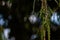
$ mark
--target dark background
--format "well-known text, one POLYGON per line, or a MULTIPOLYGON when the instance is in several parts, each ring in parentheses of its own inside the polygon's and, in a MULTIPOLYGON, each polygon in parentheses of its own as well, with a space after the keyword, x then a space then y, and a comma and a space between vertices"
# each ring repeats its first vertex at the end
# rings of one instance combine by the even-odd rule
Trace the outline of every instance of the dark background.
MULTIPOLYGON (((11 28, 11 33, 9 35, 11 36, 9 38, 13 36, 17 39, 15 40, 29 40, 31 35, 32 33, 33 35, 32 27, 33 27, 31 23, 30 23, 28 19, 27 21, 30 26, 29 25, 29 30, 26 29, 25 26, 24 18, 27 14, 29 17, 30 14, 33 10, 33 0, 13 0, 12 3, 12 7, 10 9, 6 6, 8 5, 2 6, 0 3, 0 13, 2 13, 3 14, 5 19, 9 19, 6 17, 9 17, 7 16, 11 14, 12 15, 12 19, 13 20, 9 21, 8 27, 11 28)), ((52 24, 51 29, 51 40, 60 40, 60 34, 59 36, 60 32, 59 26, 55 25, 56 24, 50 23, 52 24)), ((48 6, 50 6, 52 10, 58 6, 54 0, 49 0, 51 1, 47 1, 48 6)), ((35 12, 36 12, 40 11, 41 7, 41 1, 37 0, 36 0, 35 7, 35 12)), ((8 0, 4 0, 6 1, 8 0)), ((36 24, 35 26, 37 26, 36 24)), ((5 28, 5 27, 4 26, 4 28, 5 28)))

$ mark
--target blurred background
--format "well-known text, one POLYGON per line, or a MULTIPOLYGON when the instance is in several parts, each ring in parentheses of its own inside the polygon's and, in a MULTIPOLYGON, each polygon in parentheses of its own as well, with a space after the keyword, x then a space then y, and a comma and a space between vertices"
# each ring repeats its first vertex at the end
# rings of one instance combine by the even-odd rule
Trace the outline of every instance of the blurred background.
MULTIPOLYGON (((39 29, 41 29, 41 25, 42 25, 42 19, 40 18, 40 9, 41 9, 42 1, 41 0, 35 0, 35 3, 34 3, 34 0, 0 0, 0 40, 41 40, 41 37, 40 37, 40 32, 39 32, 39 29), (34 4, 33 3, 34 3, 34 4)), ((60 40, 60 7, 59 6, 60 4, 57 4, 60 3, 59 0, 46 0, 47 1, 47 4, 46 4, 48 8, 49 5, 50 9, 51 9, 51 11, 54 11, 51 13, 51 16, 50 16, 50 33, 51 34, 50 37, 51 37, 50 40, 60 40)), ((49 37, 46 36, 45 38, 46 38, 46 40, 48 40, 47 38, 49 37)), ((47 35, 47 31, 45 35, 47 35)), ((43 15, 45 15, 43 14, 43 15)))

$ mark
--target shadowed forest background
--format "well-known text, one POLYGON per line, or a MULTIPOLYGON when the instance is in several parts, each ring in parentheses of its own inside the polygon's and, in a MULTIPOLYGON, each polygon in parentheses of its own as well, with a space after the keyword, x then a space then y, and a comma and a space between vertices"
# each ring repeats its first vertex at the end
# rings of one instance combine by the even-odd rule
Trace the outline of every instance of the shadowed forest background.
MULTIPOLYGON (((3 25, 2 29, 10 28, 11 32, 9 33, 9 40, 11 37, 15 37, 15 40, 41 40, 41 37, 40 37, 41 35, 40 35, 40 32, 38 30, 41 29, 41 25, 42 25, 42 19, 37 19, 38 20, 36 23, 33 24, 33 23, 30 22, 29 18, 33 11, 33 2, 34 2, 34 0, 11 0, 12 6, 10 7, 6 3, 3 7, 2 2, 3 1, 7 3, 7 1, 9 1, 9 0, 2 0, 0 1, 0 14, 2 14, 3 15, 4 20, 8 20, 8 24, 5 24, 3 25), (37 37, 34 39, 34 36, 31 35, 35 35, 36 36, 37 35, 37 37), (11 17, 8 16, 11 15, 11 17), (9 18, 11 18, 9 19, 9 18), (10 19, 12 19, 10 20, 10 19), (6 25, 8 25, 6 26, 6 25), (32 37, 32 38, 31 38, 32 37)), ((53 22, 50 21, 50 40, 60 40, 60 24, 59 25, 53 22)), ((55 0, 46 0, 47 1, 47 7, 49 6, 51 8, 51 10, 53 10, 53 13, 49 14, 52 15, 54 12, 57 12, 58 15, 60 15, 59 13, 60 13, 60 8, 58 4, 59 3, 59 0, 56 0, 56 1, 55 0), (56 1, 58 2, 56 3, 56 1), (55 11, 55 10, 57 10, 55 11)), ((41 10, 42 1, 41 0, 35 0, 35 6, 34 6, 35 8, 34 8, 34 11, 36 13, 37 18, 39 18, 40 17, 40 10, 41 10)), ((48 35, 47 35, 47 31, 45 32, 46 34, 45 34, 45 40, 48 40, 48 35)), ((60 16, 59 16, 59 19, 60 19, 60 16)), ((43 15, 45 15, 44 13, 43 15)), ((59 22, 60 23, 60 21, 59 22)), ((35 14, 34 15, 35 15, 35 14)), ((1 16, 1 15, 0 15, 1 16)), ((51 16, 50 17, 51 17, 51 16)), ((48 23, 48 22, 47 22, 48 23)))

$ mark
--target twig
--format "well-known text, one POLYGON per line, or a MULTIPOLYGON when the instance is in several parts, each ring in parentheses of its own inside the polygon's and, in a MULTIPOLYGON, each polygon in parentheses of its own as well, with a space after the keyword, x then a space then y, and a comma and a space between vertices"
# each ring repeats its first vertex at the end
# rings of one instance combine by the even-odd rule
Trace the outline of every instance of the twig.
POLYGON ((57 3, 58 4, 57 0, 53 0, 57 3))
POLYGON ((33 5, 33 13, 35 9, 35 1, 37 0, 34 0, 33 5))

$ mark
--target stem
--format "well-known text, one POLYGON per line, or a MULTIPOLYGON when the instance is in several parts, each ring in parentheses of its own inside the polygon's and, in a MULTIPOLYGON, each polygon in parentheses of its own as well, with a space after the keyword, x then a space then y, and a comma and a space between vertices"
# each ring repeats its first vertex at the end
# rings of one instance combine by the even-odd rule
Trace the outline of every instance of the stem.
POLYGON ((41 40, 45 40, 45 30, 43 26, 42 24, 40 32, 41 34, 41 40))
POLYGON ((37 0, 34 0, 33 5, 33 13, 35 9, 35 1, 37 0))
POLYGON ((50 27, 48 25, 47 29, 48 33, 48 40, 50 40, 50 27))
MULTIPOLYGON (((42 2, 42 9, 44 10, 42 10, 45 15, 41 18, 45 18, 43 20, 42 26, 43 24, 41 31, 41 40, 47 40, 45 39, 46 35, 45 36, 46 33, 45 32, 47 29, 48 31, 47 30, 48 40, 50 40, 50 26, 48 18, 49 20, 49 16, 47 8, 47 0, 41 0, 42 2), (48 26, 47 27, 47 25, 48 25, 48 26), (45 29, 46 27, 46 30, 45 29)), ((43 15, 43 14, 42 13, 42 15, 43 15)))
POLYGON ((47 33, 48 37, 48 40, 50 40, 50 24, 47 22, 49 22, 48 18, 49 19, 48 17, 49 13, 48 15, 47 4, 47 0, 45 0, 45 13, 46 13, 45 17, 46 25, 49 25, 45 27, 47 28, 47 31, 48 35, 47 33))
POLYGON ((58 4, 57 0, 53 0, 57 3, 58 4))
POLYGON ((58 5, 60 8, 60 0, 59 1, 58 5))

